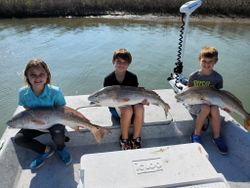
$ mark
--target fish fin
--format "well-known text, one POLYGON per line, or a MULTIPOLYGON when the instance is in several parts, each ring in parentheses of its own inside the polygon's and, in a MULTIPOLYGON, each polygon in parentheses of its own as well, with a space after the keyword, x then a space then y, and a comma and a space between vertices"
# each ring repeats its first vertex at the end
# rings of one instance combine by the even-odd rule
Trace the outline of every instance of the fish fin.
POLYGON ((167 119, 169 108, 164 108, 165 115, 166 119, 167 119))
POLYGON ((250 119, 246 120, 245 121, 245 126, 244 124, 245 129, 248 129, 246 130, 250 131, 250 119))
POLYGON ((166 120, 169 112, 170 106, 166 103, 164 106, 164 110, 166 118, 166 120))
POLYGON ((245 118, 244 128, 249 131, 250 131, 250 115, 249 113, 246 119, 245 118))
POLYGON ((45 125, 46 124, 43 120, 37 119, 31 119, 32 122, 39 125, 45 125))
POLYGON ((81 118, 87 121, 89 121, 82 113, 74 109, 67 106, 64 106, 64 109, 68 111, 81 118))
POLYGON ((200 100, 205 101, 206 101, 205 98, 206 100, 205 96, 201 95, 200 98, 200 100))
POLYGON ((95 128, 93 129, 91 129, 91 131, 95 138, 97 143, 100 143, 101 141, 101 140, 106 133, 110 133, 110 132, 107 128, 96 125, 95 124, 95 128))
POLYGON ((150 104, 146 98, 141 102, 144 106, 145 105, 149 106, 149 104, 150 104))
MULTIPOLYGON (((70 107, 66 106, 62 107, 66 110, 70 111, 71 112, 75 112, 76 110, 70 107)), ((79 112, 78 111, 78 113, 79 113, 79 112)))
POLYGON ((120 98, 116 100, 119 102, 128 102, 129 100, 129 98, 120 98))
POLYGON ((142 89, 145 89, 145 87, 140 86, 136 88, 142 89))
POLYGON ((155 95, 159 97, 160 97, 159 94, 152 90, 147 89, 144 87, 140 87, 142 86, 138 87, 134 87, 138 90, 140 90, 146 92, 150 94, 155 95))
POLYGON ((160 98, 159 94, 152 90, 144 89, 144 90, 153 95, 155 95, 159 97, 160 98))
POLYGON ((74 129, 75 131, 79 131, 80 129, 79 125, 78 127, 77 125, 74 129))
POLYGON ((210 101, 206 100, 206 97, 202 95, 201 94, 200 100, 205 104, 210 105, 212 103, 210 101))
POLYGON ((145 90, 145 88, 143 87, 130 86, 122 85, 118 85, 120 89, 129 89, 142 90, 140 89, 145 90))

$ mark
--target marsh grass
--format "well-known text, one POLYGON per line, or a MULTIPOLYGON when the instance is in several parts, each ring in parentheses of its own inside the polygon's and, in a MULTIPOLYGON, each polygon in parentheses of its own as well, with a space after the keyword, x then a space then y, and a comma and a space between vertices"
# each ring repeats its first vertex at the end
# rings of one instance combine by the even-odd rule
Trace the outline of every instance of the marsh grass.
MULTIPOLYGON (((47 17, 70 16, 82 16, 114 14, 120 13, 141 15, 145 14, 168 15, 177 15, 179 12, 179 7, 183 4, 189 0, 0 0, 0 17, 47 17)), ((229 16, 250 17, 250 0, 204 0, 202 6, 194 14, 211 15, 222 15, 229 16)))

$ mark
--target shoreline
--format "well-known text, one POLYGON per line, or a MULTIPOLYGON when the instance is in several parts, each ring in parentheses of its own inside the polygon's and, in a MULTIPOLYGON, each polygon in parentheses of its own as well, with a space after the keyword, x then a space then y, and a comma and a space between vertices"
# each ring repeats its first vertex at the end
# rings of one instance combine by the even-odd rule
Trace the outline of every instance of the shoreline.
MULTIPOLYGON (((168 22, 181 22, 181 15, 158 15, 150 14, 140 15, 130 14, 121 12, 117 12, 115 13, 111 13, 106 15, 90 16, 71 16, 47 17, 33 17, 15 18, 17 17, 9 18, 0 18, 0 22, 2 20, 15 19, 19 20, 30 19, 54 19, 58 18, 69 19, 106 19, 123 20, 127 20, 136 21, 161 23, 168 22)), ((189 19, 190 24, 191 23, 209 23, 207 24, 222 23, 243 24, 250 24, 250 18, 244 17, 235 16, 215 15, 207 16, 209 15, 191 15, 189 19)))
MULTIPOLYGON (((159 23, 166 22, 181 22, 181 16, 175 15, 155 15, 151 14, 141 15, 136 15, 120 13, 118 14, 112 14, 100 16, 89 16, 85 18, 97 18, 116 19, 129 19, 137 21, 154 21, 159 23)), ((204 15, 191 15, 189 21, 191 22, 198 23, 202 22, 203 23, 225 23, 250 24, 250 18, 246 18, 235 16, 230 16, 219 15, 221 16, 214 15, 210 16, 204 15)), ((79 18, 77 17, 76 17, 74 18, 79 18)))

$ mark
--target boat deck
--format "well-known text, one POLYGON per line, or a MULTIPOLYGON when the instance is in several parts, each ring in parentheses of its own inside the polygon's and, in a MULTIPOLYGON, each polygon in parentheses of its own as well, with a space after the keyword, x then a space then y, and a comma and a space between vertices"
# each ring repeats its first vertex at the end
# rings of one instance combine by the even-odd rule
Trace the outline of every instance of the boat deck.
MULTIPOLYGON (((97 108, 83 108, 80 111, 93 122, 100 125, 109 127, 112 134, 107 134, 103 139, 101 144, 96 144, 94 139, 90 132, 86 130, 81 130, 77 132, 69 129, 68 134, 71 140, 66 144, 70 151, 73 159, 72 164, 66 167, 59 159, 56 154, 47 160, 45 165, 36 171, 29 170, 29 164, 36 154, 32 152, 16 146, 10 138, 18 131, 15 129, 6 129, 2 138, 6 141, 0 153, 0 159, 1 187, 32 188, 56 187, 65 188, 77 187, 80 177, 79 169, 80 169, 80 157, 85 154, 114 151, 119 151, 118 139, 120 134, 120 130, 116 123, 111 120, 110 113, 106 107, 101 107, 97 108)), ((223 156, 218 152, 211 139, 211 131, 210 127, 206 132, 202 132, 202 144, 209 156, 209 160, 218 173, 222 173, 231 187, 250 187, 250 160, 249 156, 250 150, 250 134, 243 129, 226 113, 222 112, 222 133, 229 148, 229 155, 223 156)), ((146 107, 145 112, 145 124, 142 131, 142 144, 143 148, 174 145, 188 143, 190 142, 190 136, 193 130, 193 120, 183 105, 175 102, 173 90, 157 90, 161 97, 172 107, 171 112, 174 121, 168 121, 172 118, 165 119, 163 109, 153 106, 146 107)), ((87 104, 87 96, 72 96, 66 97, 67 103, 71 107, 76 108, 87 104)), ((48 135, 44 135, 38 138, 46 143, 52 144, 48 135)), ((19 107, 16 112, 23 110, 19 107)))

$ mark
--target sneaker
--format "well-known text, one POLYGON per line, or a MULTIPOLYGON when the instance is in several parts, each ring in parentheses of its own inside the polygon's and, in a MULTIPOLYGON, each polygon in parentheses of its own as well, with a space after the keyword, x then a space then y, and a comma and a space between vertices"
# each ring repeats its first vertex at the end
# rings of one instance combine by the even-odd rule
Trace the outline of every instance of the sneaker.
POLYGON ((217 138, 213 138, 212 140, 213 142, 217 147, 218 149, 221 154, 225 155, 229 152, 228 151, 227 147, 223 140, 221 136, 217 138))
POLYGON ((62 150, 57 150, 57 152, 60 158, 65 164, 65 165, 69 165, 72 161, 71 155, 70 154, 67 148, 66 149, 66 145, 62 150))
POLYGON ((138 138, 134 139, 132 137, 131 141, 131 145, 132 149, 137 149, 141 148, 141 137, 136 137, 138 138))
POLYGON ((129 139, 122 139, 122 136, 120 136, 120 146, 122 150, 127 150, 131 149, 131 144, 129 139))
POLYGON ((50 147, 48 152, 47 152, 40 154, 31 162, 30 166, 31 170, 34 170, 40 168, 45 162, 45 160, 52 156, 55 152, 51 147, 50 147))
POLYGON ((70 140, 71 139, 67 136, 65 136, 64 142, 69 142, 70 140))
POLYGON ((192 132, 191 138, 191 142, 194 143, 201 143, 201 136, 200 135, 196 135, 193 133, 192 132))

